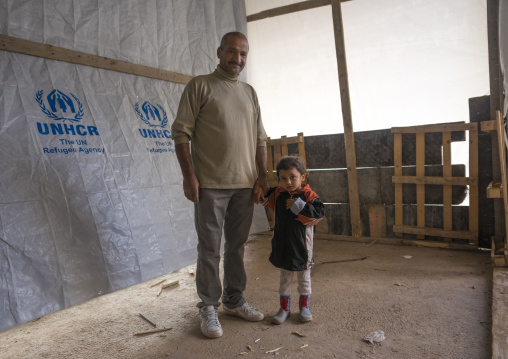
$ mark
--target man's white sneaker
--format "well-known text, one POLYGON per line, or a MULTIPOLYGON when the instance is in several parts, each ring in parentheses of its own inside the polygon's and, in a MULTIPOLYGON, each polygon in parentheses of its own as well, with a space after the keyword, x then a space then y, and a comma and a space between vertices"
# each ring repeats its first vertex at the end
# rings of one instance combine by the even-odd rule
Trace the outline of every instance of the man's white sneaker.
POLYGON ((224 309, 226 313, 240 317, 248 321, 260 321, 264 319, 264 314, 259 311, 250 305, 246 302, 240 307, 234 308, 229 308, 224 305, 224 309))
POLYGON ((217 338, 223 336, 223 331, 218 319, 218 310, 213 306, 204 306, 199 310, 200 316, 200 325, 202 334, 210 338, 217 338))

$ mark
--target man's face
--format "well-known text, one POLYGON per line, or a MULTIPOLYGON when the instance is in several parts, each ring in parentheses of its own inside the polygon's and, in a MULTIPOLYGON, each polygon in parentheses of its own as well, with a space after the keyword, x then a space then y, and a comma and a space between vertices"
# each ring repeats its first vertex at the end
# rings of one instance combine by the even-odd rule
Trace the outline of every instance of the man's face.
POLYGON ((242 71, 245 66, 247 60, 247 56, 249 49, 248 41, 241 37, 235 36, 228 36, 226 45, 222 48, 220 46, 217 50, 217 55, 220 61, 219 64, 221 68, 231 75, 236 76, 242 71))

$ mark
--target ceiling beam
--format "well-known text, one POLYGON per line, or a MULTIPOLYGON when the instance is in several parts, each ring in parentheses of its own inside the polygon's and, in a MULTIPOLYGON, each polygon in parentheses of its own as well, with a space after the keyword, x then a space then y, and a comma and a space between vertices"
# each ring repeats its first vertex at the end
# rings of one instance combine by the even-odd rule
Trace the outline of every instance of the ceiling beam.
MULTIPOLYGON (((287 14, 315 8, 324 6, 331 5, 331 0, 309 0, 293 4, 280 7, 274 8, 250 15, 247 16, 247 21, 250 22, 268 18, 287 14)), ((341 0, 341 2, 352 1, 350 0, 341 0)))

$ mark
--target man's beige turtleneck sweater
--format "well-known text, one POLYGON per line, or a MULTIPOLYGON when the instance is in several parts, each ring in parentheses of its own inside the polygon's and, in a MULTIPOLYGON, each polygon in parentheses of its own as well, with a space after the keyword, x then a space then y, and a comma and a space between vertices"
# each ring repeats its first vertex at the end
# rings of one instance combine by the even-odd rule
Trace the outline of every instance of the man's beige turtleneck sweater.
POLYGON ((239 188, 252 188, 257 177, 255 158, 257 146, 266 146, 267 137, 262 122, 257 95, 251 86, 238 80, 238 76, 232 76, 218 66, 216 70, 209 75, 197 76, 190 81, 185 88, 181 98, 176 118, 172 126, 172 135, 175 145, 191 142, 191 156, 195 173, 202 188, 228 189, 239 188))

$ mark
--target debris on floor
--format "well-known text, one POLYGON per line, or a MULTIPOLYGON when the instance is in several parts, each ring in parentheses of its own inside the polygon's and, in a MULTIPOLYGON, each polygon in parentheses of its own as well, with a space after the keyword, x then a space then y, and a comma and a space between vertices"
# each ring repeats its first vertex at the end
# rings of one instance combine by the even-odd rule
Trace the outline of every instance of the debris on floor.
POLYGON ((174 329, 172 328, 160 328, 151 330, 148 331, 138 332, 133 335, 135 336, 141 336, 146 335, 163 332, 168 331, 174 329))
POLYGON ((384 332, 382 330, 378 330, 378 331, 373 332, 364 338, 363 339, 364 341, 369 342, 372 344, 380 342, 384 340, 385 340, 384 332))

